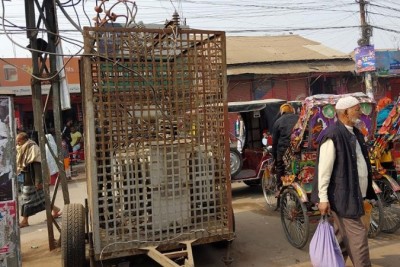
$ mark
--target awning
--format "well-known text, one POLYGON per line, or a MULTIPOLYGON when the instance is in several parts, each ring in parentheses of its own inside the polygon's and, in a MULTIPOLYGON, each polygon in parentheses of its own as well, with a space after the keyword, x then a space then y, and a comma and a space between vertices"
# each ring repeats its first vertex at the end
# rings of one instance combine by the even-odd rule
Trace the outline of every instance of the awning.
POLYGON ((347 60, 343 60, 339 61, 318 62, 310 63, 305 62, 287 63, 260 63, 252 65, 247 64, 235 65, 227 65, 227 75, 254 74, 270 74, 275 75, 290 74, 313 73, 326 73, 347 72, 351 72, 355 71, 355 65, 353 61, 347 60))
POLYGON ((235 113, 243 112, 247 112, 261 110, 265 108, 268 104, 279 104, 279 105, 287 102, 286 100, 278 99, 265 99, 261 100, 246 101, 238 102, 229 102, 228 105, 228 112, 237 112, 235 113))

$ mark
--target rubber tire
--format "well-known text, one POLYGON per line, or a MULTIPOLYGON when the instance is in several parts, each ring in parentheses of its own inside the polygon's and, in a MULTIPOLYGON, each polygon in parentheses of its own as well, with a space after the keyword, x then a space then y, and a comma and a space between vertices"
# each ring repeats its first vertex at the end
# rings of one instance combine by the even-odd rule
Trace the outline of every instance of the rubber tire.
MULTIPOLYGON (((309 219, 306 206, 300 199, 296 191, 292 188, 286 188, 283 192, 280 198, 280 204, 281 220, 284 230, 286 237, 290 244, 296 248, 300 249, 304 247, 307 243, 309 238, 309 219), (304 231, 302 235, 301 240, 295 240, 291 233, 290 229, 292 229, 291 224, 293 223, 297 223, 296 217, 299 219, 303 218, 303 221, 299 223, 304 226, 302 228, 304 231), (292 207, 288 207, 287 198, 290 197, 292 207), (292 215, 297 211, 297 216, 292 215), (293 203, 295 205, 293 208, 293 203), (288 220, 288 223, 285 221, 288 220), (290 210, 287 209, 290 208, 290 210)), ((298 229, 297 225, 293 228, 298 229)), ((300 235, 297 231, 296 235, 300 235)))
POLYGON ((271 174, 271 173, 267 168, 264 172, 263 176, 261 179, 261 184, 263 192, 264 198, 267 204, 267 207, 271 209, 275 209, 277 205, 277 201, 278 199, 275 195, 277 188, 276 174, 271 174))
POLYGON ((261 181, 261 179, 255 179, 257 180, 252 179, 254 180, 244 180, 243 182, 248 186, 256 186, 260 185, 261 181))
POLYGON ((82 267, 87 266, 86 262, 85 253, 85 210, 82 204, 69 204, 64 206, 62 218, 61 239, 62 267, 82 267))
POLYGON ((235 176, 237 174, 242 170, 243 162, 242 156, 240 152, 235 148, 230 148, 230 169, 231 177, 235 176))
POLYGON ((378 193, 377 198, 379 199, 373 203, 373 207, 371 213, 371 220, 368 233, 368 238, 375 238, 381 231, 384 220, 384 211, 383 206, 380 195, 378 193))
POLYGON ((384 218, 381 231, 385 233, 393 233, 397 231, 400 227, 400 215, 399 211, 400 207, 400 192, 394 192, 390 185, 389 181, 385 179, 381 179, 379 180, 375 180, 376 183, 382 191, 380 195, 381 200, 383 206, 384 218), (394 209, 392 209, 392 205, 395 205, 394 209), (392 218, 390 222, 388 218, 392 218), (394 214, 396 210, 397 214, 394 214))

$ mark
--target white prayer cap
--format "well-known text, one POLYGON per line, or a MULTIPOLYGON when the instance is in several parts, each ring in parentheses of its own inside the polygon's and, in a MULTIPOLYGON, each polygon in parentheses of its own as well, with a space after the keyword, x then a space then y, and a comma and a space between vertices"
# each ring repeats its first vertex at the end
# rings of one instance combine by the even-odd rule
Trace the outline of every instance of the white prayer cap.
POLYGON ((347 96, 342 98, 341 98, 337 101, 336 106, 335 108, 338 110, 344 110, 355 106, 361 103, 358 100, 358 99, 353 96, 347 96))

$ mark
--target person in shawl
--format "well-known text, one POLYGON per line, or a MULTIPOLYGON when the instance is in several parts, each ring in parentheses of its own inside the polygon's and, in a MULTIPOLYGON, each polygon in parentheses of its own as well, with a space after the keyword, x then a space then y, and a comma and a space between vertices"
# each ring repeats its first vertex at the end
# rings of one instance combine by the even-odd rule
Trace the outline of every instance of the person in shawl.
MULTIPOLYGON (((17 174, 19 177, 19 181, 23 184, 21 202, 21 215, 22 219, 19 224, 20 228, 30 226, 28 221, 29 217, 45 209, 45 203, 41 167, 41 158, 39 146, 34 141, 30 140, 28 136, 25 132, 21 132, 16 136, 17 148, 17 156, 16 160, 17 170, 17 174)), ((53 205, 52 214, 54 218, 60 217, 60 209, 53 205)))

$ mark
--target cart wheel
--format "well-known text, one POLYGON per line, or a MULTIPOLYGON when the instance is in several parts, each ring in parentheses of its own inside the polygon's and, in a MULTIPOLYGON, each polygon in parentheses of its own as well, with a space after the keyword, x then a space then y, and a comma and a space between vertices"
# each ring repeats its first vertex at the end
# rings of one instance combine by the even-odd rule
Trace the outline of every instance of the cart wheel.
POLYGON ((394 192, 390 185, 389 181, 385 179, 375 180, 376 183, 382 191, 380 198, 382 202, 384 215, 381 231, 387 233, 393 233, 397 231, 400 227, 400 192, 394 192))
POLYGON ((380 195, 379 193, 377 196, 378 200, 371 203, 373 205, 371 213, 371 217, 370 224, 368 232, 368 236, 369 238, 373 238, 377 236, 380 232, 383 225, 384 219, 384 211, 380 195))
POLYGON ((85 261, 85 211, 83 205, 79 204, 69 204, 64 207, 62 219, 61 240, 62 262, 62 267, 81 267, 86 266, 85 261))
POLYGON ((300 199, 296 191, 291 188, 287 188, 289 189, 285 189, 280 198, 281 220, 284 230, 286 236, 290 244, 295 247, 300 249, 304 247, 308 241, 309 235, 309 218, 307 215, 307 210, 305 205, 300 199))
POLYGON ((277 198, 275 195, 275 193, 277 189, 277 184, 276 175, 271 173, 267 168, 264 172, 261 183, 264 197, 266 201, 267 205, 268 208, 275 209, 277 204, 277 198))
POLYGON ((233 176, 237 174, 241 171, 243 165, 243 161, 242 157, 240 153, 237 149, 233 148, 230 148, 230 168, 231 176, 233 176))

